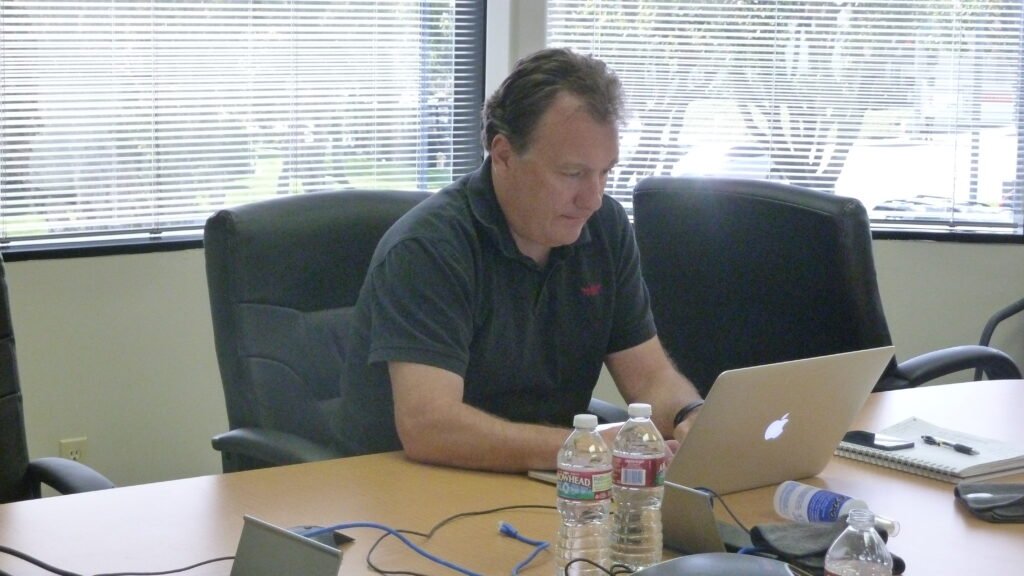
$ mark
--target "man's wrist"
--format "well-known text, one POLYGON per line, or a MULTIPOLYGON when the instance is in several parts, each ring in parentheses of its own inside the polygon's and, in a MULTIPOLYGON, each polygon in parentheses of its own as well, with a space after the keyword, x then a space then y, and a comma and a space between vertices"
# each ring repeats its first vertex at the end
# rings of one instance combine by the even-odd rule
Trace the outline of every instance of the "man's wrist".
POLYGON ((704 400, 697 400, 692 402, 691 402, 684 406, 677 412, 673 421, 673 428, 677 427, 704 404, 704 400))

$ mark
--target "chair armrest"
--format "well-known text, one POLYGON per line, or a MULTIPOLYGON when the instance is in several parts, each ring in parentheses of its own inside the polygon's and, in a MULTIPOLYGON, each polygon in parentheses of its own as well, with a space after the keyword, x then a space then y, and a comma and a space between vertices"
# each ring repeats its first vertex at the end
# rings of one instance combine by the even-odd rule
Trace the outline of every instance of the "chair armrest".
POLYGON ((597 416, 600 423, 606 423, 625 422, 628 418, 628 414, 626 409, 612 403, 596 398, 592 398, 588 408, 588 412, 597 416))
POLYGON ((974 345, 965 345, 929 352, 901 362, 896 367, 896 377, 906 380, 906 384, 895 388, 913 387, 946 375, 965 370, 981 369, 989 379, 1021 379, 1021 371, 1012 358, 1004 352, 991 347, 974 345))
MULTIPOLYGON (((998 311, 989 318, 984 327, 979 342, 979 346, 989 346, 992 336, 997 325, 1004 320, 1023 311, 1024 311, 1024 298, 1014 303, 1009 305, 998 311)), ((974 379, 979 381, 982 377, 982 369, 976 369, 974 379)))
POLYGON ((48 485, 61 494, 71 494, 112 488, 116 486, 103 475, 80 462, 58 457, 46 457, 29 461, 29 474, 33 484, 32 489, 35 495, 39 494, 40 483, 48 485))
POLYGON ((982 334, 979 341, 979 345, 988 347, 993 333, 997 325, 1004 320, 1018 313, 1024 311, 1024 298, 1014 303, 1009 305, 998 311, 990 317, 983 329, 982 334))
POLYGON ((212 437, 212 446, 218 451, 240 455, 275 465, 295 464, 337 458, 343 456, 336 449, 318 444, 293 434, 274 430, 258 428, 238 428, 212 437))

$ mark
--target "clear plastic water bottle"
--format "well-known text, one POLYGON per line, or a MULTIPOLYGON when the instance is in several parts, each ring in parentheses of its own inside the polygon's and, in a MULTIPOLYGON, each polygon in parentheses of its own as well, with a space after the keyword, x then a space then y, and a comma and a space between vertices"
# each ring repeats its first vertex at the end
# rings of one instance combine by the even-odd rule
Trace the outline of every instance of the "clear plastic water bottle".
POLYGON ((652 407, 648 404, 635 403, 628 406, 629 420, 622 426, 615 439, 612 451, 613 473, 612 497, 615 509, 612 524, 611 547, 613 564, 624 564, 634 571, 660 562, 662 554, 662 530, 661 507, 664 493, 665 457, 665 441, 650 418, 652 407))
POLYGON ((858 508, 850 511, 847 517, 847 527, 834 542, 826 553, 824 568, 826 576, 892 576, 893 564, 892 557, 881 537, 875 529, 875 516, 870 510, 858 508))
MULTIPOLYGON (((784 518, 800 522, 834 522, 854 509, 869 509, 868 505, 862 500, 839 493, 794 481, 785 481, 777 487, 773 501, 776 513, 784 518)), ((875 529, 884 529, 889 537, 896 536, 900 530, 900 522, 875 514, 875 529)))
POLYGON ((610 450, 596 429, 598 423, 596 415, 580 414, 574 417, 574 430, 559 451, 557 465, 557 506, 562 520, 558 535, 556 549, 556 576, 586 576, 607 574, 603 570, 587 562, 570 563, 573 559, 584 558, 604 568, 610 567, 609 530, 612 478, 612 458, 610 450))

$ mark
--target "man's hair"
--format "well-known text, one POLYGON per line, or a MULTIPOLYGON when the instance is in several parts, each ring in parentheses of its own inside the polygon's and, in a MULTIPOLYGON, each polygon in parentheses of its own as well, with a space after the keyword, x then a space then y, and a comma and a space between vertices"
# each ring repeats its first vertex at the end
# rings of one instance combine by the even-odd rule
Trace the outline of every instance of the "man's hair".
POLYGON ((623 100, 621 84, 616 74, 597 58, 577 54, 567 49, 554 48, 538 51, 518 61, 512 71, 483 107, 483 123, 482 136, 484 148, 489 152, 494 138, 500 134, 506 136, 516 153, 522 153, 529 147, 532 135, 539 120, 560 93, 567 92, 581 99, 588 114, 597 122, 620 123, 623 115, 623 100))

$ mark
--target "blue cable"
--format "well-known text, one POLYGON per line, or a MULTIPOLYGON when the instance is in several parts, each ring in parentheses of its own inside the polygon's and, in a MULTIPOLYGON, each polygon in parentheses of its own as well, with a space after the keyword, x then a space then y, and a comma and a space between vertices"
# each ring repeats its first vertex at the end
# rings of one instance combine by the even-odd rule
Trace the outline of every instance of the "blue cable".
MULTIPOLYGON (((381 530, 397 538, 417 553, 431 561, 468 576, 483 576, 432 554, 411 541, 405 536, 393 528, 378 523, 366 522, 352 522, 298 532, 299 535, 311 538, 337 530, 356 528, 371 528, 381 530)), ((513 568, 512 575, 517 576, 522 569, 535 559, 538 554, 549 547, 548 542, 531 539, 519 533, 516 529, 506 522, 500 522, 499 527, 499 532, 504 535, 528 544, 535 547, 531 554, 513 568)))
POLYGON ((512 571, 512 576, 518 576, 521 570, 534 560, 537 556, 541 552, 549 547, 549 543, 545 541, 535 540, 521 534, 509 523, 502 521, 499 525, 499 532, 504 535, 508 536, 535 547, 529 556, 514 567, 512 571))
POLYGON ((415 544, 402 534, 396 530, 387 526, 378 523, 366 522, 352 522, 300 532, 299 534, 310 538, 337 530, 341 530, 355 528, 371 528, 384 531, 397 538, 413 550, 422 556, 436 563, 468 576, 483 576, 434 555, 415 544))

